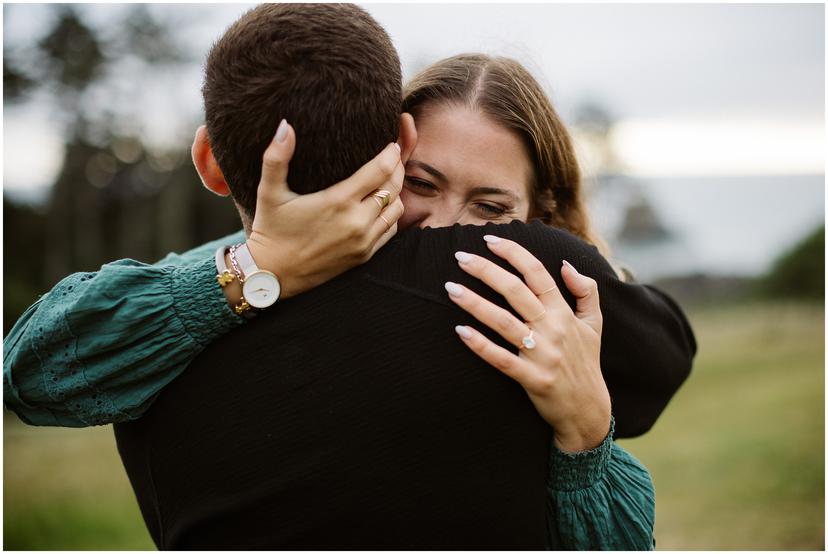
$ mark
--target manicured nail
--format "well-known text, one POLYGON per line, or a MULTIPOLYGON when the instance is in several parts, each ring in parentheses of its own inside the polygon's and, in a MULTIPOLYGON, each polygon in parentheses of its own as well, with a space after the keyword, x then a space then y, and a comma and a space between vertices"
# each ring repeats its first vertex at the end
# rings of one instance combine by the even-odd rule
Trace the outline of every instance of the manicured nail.
POLYGON ((455 257, 461 265, 470 262, 473 258, 473 256, 467 253, 462 251, 459 251, 455 253, 455 257))
POLYGON ((399 144, 400 143, 395 142, 394 145, 398 151, 399 152, 401 152, 401 148, 399 144))
POLYGON ((564 260, 563 259, 563 264, 573 270, 574 272, 579 274, 579 273, 568 261, 564 260))
POLYGON ((498 237, 493 235, 484 235, 484 240, 488 243, 492 244, 496 244, 500 242, 502 240, 498 237))
POLYGON ((472 334, 469 328, 465 326, 461 326, 459 325, 455 327, 456 334, 457 333, 461 338, 466 339, 470 339, 472 338, 472 334))
POLYGON ((460 297, 463 292, 463 288, 459 285, 455 283, 451 282, 445 282, 445 288, 450 296, 456 297, 460 297))
POLYGON ((285 139, 287 135, 288 129, 287 121, 284 119, 282 119, 277 129, 275 137, 275 141, 278 143, 282 143, 285 139))

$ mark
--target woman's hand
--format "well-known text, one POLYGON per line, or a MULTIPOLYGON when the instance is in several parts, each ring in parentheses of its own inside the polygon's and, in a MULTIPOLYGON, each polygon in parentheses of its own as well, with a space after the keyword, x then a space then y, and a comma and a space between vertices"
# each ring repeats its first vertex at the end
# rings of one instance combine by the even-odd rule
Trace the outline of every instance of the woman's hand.
POLYGON ((506 260, 522 274, 526 282, 483 257, 461 252, 455 253, 461 268, 482 281, 504 296, 523 321, 468 289, 455 283, 447 283, 446 288, 455 303, 520 349, 517 355, 499 346, 471 327, 457 326, 457 333, 472 351, 523 386, 540 415, 554 428, 556 446, 563 451, 574 452, 595 448, 605 439, 609 431, 611 415, 610 397, 600 369, 600 345, 602 322, 596 281, 579 273, 565 261, 560 273, 567 287, 577 297, 577 308, 575 313, 570 309, 547 270, 532 254, 515 242, 488 235, 486 240, 491 251, 506 260))
POLYGON ((296 138, 293 128, 285 121, 264 153, 261 181, 258 188, 256 211, 247 245, 258 266, 274 273, 280 280, 282 298, 290 297, 315 287, 366 261, 397 232, 397 220, 403 215, 403 206, 399 198, 404 175, 399 148, 394 142, 349 178, 326 189, 312 194, 300 195, 291 191, 287 183, 289 162, 295 150, 296 138), (390 192, 386 206, 371 194, 379 189, 390 192))

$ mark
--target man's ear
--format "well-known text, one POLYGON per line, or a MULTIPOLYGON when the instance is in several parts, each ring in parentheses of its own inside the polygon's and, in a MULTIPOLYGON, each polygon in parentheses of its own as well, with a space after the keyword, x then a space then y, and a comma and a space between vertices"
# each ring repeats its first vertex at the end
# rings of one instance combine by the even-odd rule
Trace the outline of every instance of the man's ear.
POLYGON ((212 152, 207 131, 206 126, 202 125, 197 130, 191 151, 193 162, 204 186, 209 190, 217 195, 226 197, 230 195, 230 190, 212 152))
POLYGON ((400 117, 400 133, 397 141, 400 146, 402 163, 406 163, 410 157, 416 146, 417 140, 417 132, 413 117, 408 113, 402 113, 400 117))

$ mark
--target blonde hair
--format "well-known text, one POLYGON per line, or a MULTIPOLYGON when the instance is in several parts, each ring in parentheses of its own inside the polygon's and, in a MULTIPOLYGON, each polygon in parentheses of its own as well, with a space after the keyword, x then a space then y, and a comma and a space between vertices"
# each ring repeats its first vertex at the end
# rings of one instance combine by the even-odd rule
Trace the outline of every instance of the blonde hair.
POLYGON ((437 62, 414 76, 403 88, 403 110, 416 117, 433 104, 457 104, 481 110, 496 122, 516 132, 523 139, 534 169, 529 219, 539 218, 547 224, 565 229, 604 251, 605 244, 591 227, 583 199, 581 174, 570 136, 541 86, 521 64, 513 59, 476 54, 461 54, 437 62))

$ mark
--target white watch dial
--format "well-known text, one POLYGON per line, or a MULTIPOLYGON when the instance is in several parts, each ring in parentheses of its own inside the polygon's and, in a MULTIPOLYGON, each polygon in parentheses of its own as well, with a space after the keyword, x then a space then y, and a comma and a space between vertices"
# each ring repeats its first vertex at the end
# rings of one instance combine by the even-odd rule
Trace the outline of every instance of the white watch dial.
POLYGON ((260 270, 246 277, 243 286, 243 294, 245 299, 252 307, 261 309, 269 307, 278 300, 280 293, 280 285, 276 276, 267 271, 260 270))

